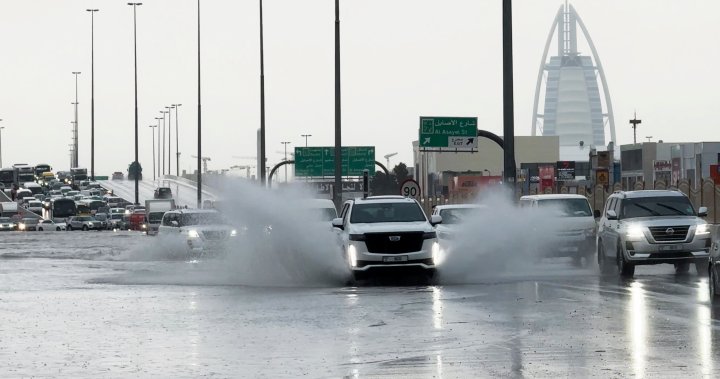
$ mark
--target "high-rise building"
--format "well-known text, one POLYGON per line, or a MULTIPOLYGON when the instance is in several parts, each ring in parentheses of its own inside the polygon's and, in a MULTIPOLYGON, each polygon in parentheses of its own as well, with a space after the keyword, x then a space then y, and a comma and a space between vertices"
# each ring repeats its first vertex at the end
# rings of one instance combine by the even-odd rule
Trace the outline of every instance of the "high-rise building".
POLYGON ((584 24, 574 8, 566 3, 560 7, 553 22, 544 50, 538 75, 533 112, 532 135, 560 136, 560 160, 587 161, 590 149, 605 150, 607 145, 611 141, 615 142, 615 127, 607 81, 594 44, 584 24), (578 26, 591 51, 591 56, 581 54, 578 50, 578 26), (557 55, 548 58, 548 53, 555 34, 557 30, 557 55), (606 140, 606 126, 609 130, 610 138, 606 140), (543 84, 545 88, 544 97, 540 97, 543 84), (540 105, 543 113, 537 112, 540 105))

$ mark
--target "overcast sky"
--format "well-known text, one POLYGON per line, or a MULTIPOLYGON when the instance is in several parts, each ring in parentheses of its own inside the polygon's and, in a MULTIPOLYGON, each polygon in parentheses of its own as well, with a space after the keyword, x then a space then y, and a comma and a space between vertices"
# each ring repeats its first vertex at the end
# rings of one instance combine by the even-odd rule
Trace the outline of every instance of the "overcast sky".
MULTIPOLYGON (((480 128, 502 134, 502 71, 501 0, 341 0, 342 101, 343 145, 376 145, 378 161, 387 153, 399 152, 390 162, 412 163, 411 141, 417 137, 419 115, 478 116, 480 128)), ((80 166, 90 167, 90 16, 85 8, 100 8, 95 17, 95 83, 96 175, 125 170, 134 157, 134 127, 132 9, 126 1, 106 0, 3 0, 0 15, 1 54, 0 107, 3 164, 48 162, 56 169, 68 169, 75 90, 73 71, 79 71, 80 135, 80 166)), ((596 45, 606 73, 614 107, 619 144, 632 143, 632 130, 627 122, 635 109, 642 120, 637 136, 670 141, 718 140, 717 91, 720 87, 719 0, 577 0, 571 2, 582 17, 596 45)), ((334 0, 264 0, 267 152, 270 166, 283 158, 281 141, 292 141, 290 148, 305 144, 301 134, 311 134, 309 146, 331 145, 334 141, 334 0)), ((211 157, 211 170, 255 161, 238 157, 256 156, 256 131, 259 126, 259 56, 258 1, 202 0, 202 73, 203 155, 211 157)), ((179 113, 181 169, 193 170, 197 126, 196 5, 195 0, 147 0, 138 9, 138 82, 140 141, 140 161, 149 175, 152 167, 151 128, 164 106, 182 102, 179 113)), ((545 39, 561 0, 514 0, 515 134, 530 135, 535 84, 545 39)))

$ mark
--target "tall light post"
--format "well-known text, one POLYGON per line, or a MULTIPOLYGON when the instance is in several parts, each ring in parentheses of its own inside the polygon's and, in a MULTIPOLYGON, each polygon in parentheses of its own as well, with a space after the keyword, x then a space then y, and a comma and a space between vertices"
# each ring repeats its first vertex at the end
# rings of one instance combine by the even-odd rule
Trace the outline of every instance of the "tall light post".
POLYGON ((180 154, 179 149, 179 140, 178 119, 178 110, 181 105, 182 107, 182 104, 172 104, 176 111, 176 164, 176 176, 180 177, 179 176, 179 166, 180 168, 179 161, 180 154))
POLYGON ((503 0, 502 7, 502 28, 503 50, 503 121, 504 125, 503 129, 504 149, 504 176, 503 181, 505 185, 512 189, 514 195, 516 179, 516 170, 514 140, 514 103, 513 80, 513 62, 512 21, 512 0, 503 0))
POLYGON ((157 121, 157 131, 158 135, 157 144, 157 166, 158 164, 157 175, 158 177, 161 176, 160 171, 160 157, 161 159, 160 152, 161 151, 160 144, 160 121, 164 118, 160 117, 154 117, 157 121))
POLYGON ((153 154, 152 152, 153 160, 153 181, 157 180, 156 179, 156 175, 155 154, 155 129, 158 126, 154 125, 149 125, 150 128, 152 128, 152 138, 153 154))
POLYGON ((167 156, 167 175, 171 175, 171 135, 172 125, 171 118, 173 106, 166 106, 165 108, 167 109, 168 115, 168 125, 167 123, 168 131, 168 139, 167 143, 168 147, 167 156))
POLYGON ((198 109, 197 113, 198 117, 197 128, 197 202, 197 208, 200 208, 202 204, 202 182, 201 167, 202 161, 201 126, 201 65, 200 54, 201 50, 200 28, 200 0, 197 0, 197 37, 198 35, 197 42, 198 46, 197 53, 197 65, 198 73, 197 77, 198 83, 198 98, 197 102, 198 109))
POLYGON ((313 135, 309 134, 301 134, 301 137, 305 138, 305 147, 308 147, 308 137, 310 137, 313 135))
POLYGON ((334 174, 334 181, 333 200, 337 209, 340 209, 342 202, 342 187, 341 183, 342 167, 342 157, 341 152, 342 148, 341 135, 341 91, 340 50, 340 18, 339 14, 340 9, 339 0, 335 0, 335 129, 334 174))
POLYGON ((135 204, 139 204, 139 178, 140 170, 138 156, 138 123, 137 78, 137 40, 136 17, 136 7, 143 4, 141 3, 126 3, 133 7, 133 24, 134 46, 134 76, 135 88, 134 92, 135 102, 135 117, 134 121, 135 133, 135 161, 134 159, 135 167, 135 179, 134 183, 135 191, 135 204))
MULTIPOLYGON (((287 145, 291 143, 290 141, 282 141, 284 142, 280 142, 284 145, 284 161, 287 162, 287 145)), ((287 169, 287 163, 283 166, 285 166, 285 180, 286 184, 288 182, 287 169)))
POLYGON ((162 175, 166 175, 166 168, 165 163, 166 165, 165 156, 165 148, 166 124, 167 126, 166 121, 165 115, 170 112, 168 111, 160 111, 163 115, 162 137, 162 144, 161 142, 162 150, 162 175))
POLYGON ((91 180, 95 181, 94 160, 94 13, 100 11, 97 9, 86 9, 91 15, 91 180))
POLYGON ((74 120, 73 141, 73 145, 74 153, 72 161, 72 167, 79 167, 78 140, 78 109, 79 105, 78 100, 78 76, 82 72, 71 72, 75 77, 75 102, 73 103, 74 107, 74 120))
POLYGON ((260 109, 260 119, 261 123, 260 128, 260 151, 258 152, 260 157, 260 177, 261 185, 265 186, 266 180, 266 168, 265 159, 266 155, 265 146, 265 104, 264 81, 264 57, 263 34, 263 13, 262 0, 259 0, 259 14, 260 20, 259 24, 260 28, 260 109))
MULTIPOLYGON (((0 168, 2 168, 2 130, 6 127, 2 126, 4 127, 0 127, 0 168)), ((3 121, 1 118, 0 121, 3 121)))

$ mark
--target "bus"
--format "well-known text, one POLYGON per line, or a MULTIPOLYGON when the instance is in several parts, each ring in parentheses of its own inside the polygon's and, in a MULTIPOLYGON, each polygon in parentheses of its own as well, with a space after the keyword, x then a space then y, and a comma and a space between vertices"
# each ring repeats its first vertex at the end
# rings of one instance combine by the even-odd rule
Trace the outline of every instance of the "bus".
POLYGON ((85 206, 87 206, 93 215, 98 212, 99 209, 107 206, 107 203, 101 200, 91 199, 84 199, 77 202, 79 204, 77 205, 82 204, 85 206))
POLYGON ((14 165, 14 182, 18 187, 27 182, 35 182, 35 176, 34 167, 27 165, 14 165))
POLYGON ((42 215, 44 219, 49 219, 58 222, 65 222, 66 218, 77 215, 77 207, 75 201, 68 198, 57 198, 53 199, 47 200, 43 203, 43 210, 42 215))
POLYGON ((37 179, 41 179, 43 177, 43 173, 50 172, 52 171, 52 167, 50 165, 41 163, 35 166, 35 175, 37 179))
POLYGON ((12 168, 4 168, 0 169, 0 183, 2 183, 5 187, 6 188, 11 188, 14 183, 14 169, 12 168))

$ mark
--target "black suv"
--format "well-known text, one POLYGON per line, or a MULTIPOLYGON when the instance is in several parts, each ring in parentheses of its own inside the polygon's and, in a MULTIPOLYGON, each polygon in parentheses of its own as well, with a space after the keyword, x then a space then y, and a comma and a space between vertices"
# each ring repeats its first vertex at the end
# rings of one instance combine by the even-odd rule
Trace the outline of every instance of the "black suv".
POLYGON ((172 192, 170 188, 168 187, 159 187, 155 189, 154 194, 154 199, 171 199, 172 197, 172 192))

